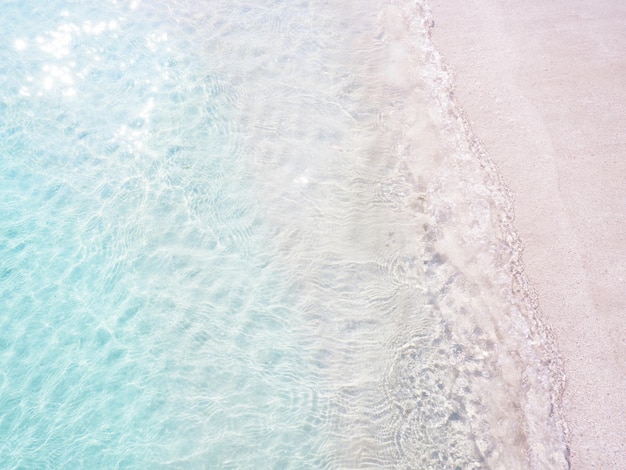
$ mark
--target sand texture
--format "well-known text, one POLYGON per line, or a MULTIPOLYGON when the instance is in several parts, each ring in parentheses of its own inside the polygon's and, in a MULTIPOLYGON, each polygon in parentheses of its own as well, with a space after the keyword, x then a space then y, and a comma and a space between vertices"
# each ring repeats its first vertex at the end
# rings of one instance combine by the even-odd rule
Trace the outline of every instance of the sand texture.
POLYGON ((568 379, 562 407, 568 424, 572 469, 626 469, 626 58, 626 2, 610 0, 530 0, 526 1, 484 0, 430 0, 435 23, 431 37, 455 76, 455 97, 485 149, 498 166, 515 197, 516 227, 525 246, 524 257, 526 272, 536 292, 546 323, 554 329, 568 379))

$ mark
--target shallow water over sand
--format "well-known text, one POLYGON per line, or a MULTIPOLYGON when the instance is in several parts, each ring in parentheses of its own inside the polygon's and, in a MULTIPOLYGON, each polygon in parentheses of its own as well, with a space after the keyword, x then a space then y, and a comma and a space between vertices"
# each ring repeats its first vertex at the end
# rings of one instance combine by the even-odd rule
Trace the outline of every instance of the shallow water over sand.
POLYGON ((0 247, 3 261, 2 282, 0 431, 13 437, 0 446, 1 466, 123 468, 167 467, 215 468, 566 468, 565 445, 557 407, 562 380, 550 337, 537 319, 518 259, 520 247, 511 225, 510 199, 494 168, 473 141, 449 95, 449 79, 428 39, 429 15, 424 6, 379 2, 305 3, 211 2, 110 2, 95 7, 70 2, 14 4, 5 14, 0 81, 0 247))

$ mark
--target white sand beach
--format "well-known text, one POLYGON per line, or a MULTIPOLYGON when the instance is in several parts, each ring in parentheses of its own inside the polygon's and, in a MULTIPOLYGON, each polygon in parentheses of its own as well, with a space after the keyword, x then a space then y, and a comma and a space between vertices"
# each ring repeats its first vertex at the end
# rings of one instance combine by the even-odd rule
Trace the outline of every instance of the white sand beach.
POLYGON ((546 323, 553 328, 564 364, 568 382, 562 404, 568 425, 572 469, 626 469, 626 208, 626 3, 612 0, 564 0, 512 2, 501 0, 477 0, 473 2, 430 0, 435 23, 431 37, 455 76, 455 95, 479 139, 504 176, 515 197, 516 228, 525 246, 524 259, 527 275, 536 292, 546 323))

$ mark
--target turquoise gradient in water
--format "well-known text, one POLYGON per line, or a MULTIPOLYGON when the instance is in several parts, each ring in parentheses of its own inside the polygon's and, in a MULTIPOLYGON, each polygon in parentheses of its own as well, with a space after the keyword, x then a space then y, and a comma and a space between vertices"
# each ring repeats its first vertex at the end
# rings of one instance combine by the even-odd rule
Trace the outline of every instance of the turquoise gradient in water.
POLYGON ((232 118, 233 96, 206 58, 195 52, 192 40, 161 16, 164 10, 132 9, 109 2, 33 2, 3 4, 0 65, 0 468, 323 468, 322 427, 316 420, 322 406, 299 344, 297 320, 280 265, 273 261, 272 245, 260 205, 254 198, 232 118))
POLYGON ((0 19, 0 468, 247 468, 251 469, 362 468, 568 468, 557 400, 562 381, 550 337, 537 319, 519 260, 521 249, 511 224, 510 198, 491 162, 479 152, 451 98, 450 79, 428 37, 432 24, 425 1, 102 0, 3 1, 0 19))

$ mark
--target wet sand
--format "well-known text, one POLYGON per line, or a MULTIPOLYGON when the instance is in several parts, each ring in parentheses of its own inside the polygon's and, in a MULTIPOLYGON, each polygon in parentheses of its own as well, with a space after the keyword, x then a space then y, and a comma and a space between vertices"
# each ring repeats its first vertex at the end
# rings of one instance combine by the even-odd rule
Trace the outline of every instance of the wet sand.
POLYGON ((432 38, 455 77, 455 98, 464 109, 473 129, 515 195, 516 228, 525 245, 524 260, 526 270, 547 324, 554 330, 568 379, 562 405, 568 425, 572 469, 626 469, 626 53, 626 3, 609 0, 565 0, 513 2, 502 0, 430 0, 434 23, 432 38))

